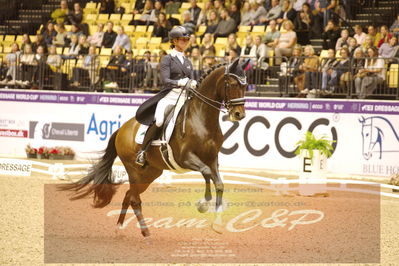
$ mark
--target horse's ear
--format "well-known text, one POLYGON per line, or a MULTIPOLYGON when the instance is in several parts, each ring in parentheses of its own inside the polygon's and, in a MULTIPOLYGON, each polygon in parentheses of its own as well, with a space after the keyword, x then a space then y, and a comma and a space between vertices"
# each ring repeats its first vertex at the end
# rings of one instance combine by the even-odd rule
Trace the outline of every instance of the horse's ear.
POLYGON ((247 59, 241 66, 241 67, 244 71, 250 62, 250 59, 247 59))
POLYGON ((229 70, 230 74, 232 71, 234 74, 234 71, 236 68, 238 64, 239 60, 239 58, 238 58, 236 59, 235 59, 233 63, 229 66, 229 70))

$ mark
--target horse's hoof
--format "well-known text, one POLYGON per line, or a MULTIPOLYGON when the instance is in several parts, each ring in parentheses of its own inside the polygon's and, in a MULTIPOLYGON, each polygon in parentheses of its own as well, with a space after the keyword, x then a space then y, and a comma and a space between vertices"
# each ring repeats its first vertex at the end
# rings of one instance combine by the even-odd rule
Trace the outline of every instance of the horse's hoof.
POLYGON ((212 229, 216 232, 220 234, 224 233, 223 232, 223 225, 218 223, 214 223, 216 222, 212 223, 212 229))
POLYGON ((205 201, 199 200, 196 205, 197 206, 197 210, 201 213, 204 213, 208 211, 209 207, 209 203, 205 201))
POLYGON ((143 242, 148 245, 152 245, 153 244, 153 240, 151 236, 148 236, 144 237, 144 238, 143 242))

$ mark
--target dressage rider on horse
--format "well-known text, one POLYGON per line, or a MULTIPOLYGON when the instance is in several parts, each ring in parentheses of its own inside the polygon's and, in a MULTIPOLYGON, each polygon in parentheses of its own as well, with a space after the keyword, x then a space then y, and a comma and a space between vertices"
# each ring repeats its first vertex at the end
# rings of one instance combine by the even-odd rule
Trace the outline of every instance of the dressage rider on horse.
POLYGON ((160 64, 160 72, 163 85, 163 89, 158 93, 143 103, 138 109, 136 113, 136 120, 142 124, 149 126, 144 139, 141 149, 136 158, 136 163, 144 167, 146 161, 145 154, 152 140, 159 137, 165 116, 165 110, 169 105, 175 106, 183 88, 187 85, 194 89, 196 88, 197 82, 193 78, 193 69, 192 64, 189 59, 184 56, 184 52, 188 45, 189 35, 185 28, 181 26, 177 26, 170 31, 169 38, 173 49, 169 55, 164 56, 160 64))

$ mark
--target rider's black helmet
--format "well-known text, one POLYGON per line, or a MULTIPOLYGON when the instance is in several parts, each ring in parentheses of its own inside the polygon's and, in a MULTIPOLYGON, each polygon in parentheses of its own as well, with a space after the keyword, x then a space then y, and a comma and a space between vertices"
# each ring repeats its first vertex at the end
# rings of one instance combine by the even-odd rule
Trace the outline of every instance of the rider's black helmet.
POLYGON ((190 34, 187 32, 186 28, 185 28, 181 26, 175 26, 169 33, 169 40, 172 41, 173 39, 180 38, 190 38, 190 34))

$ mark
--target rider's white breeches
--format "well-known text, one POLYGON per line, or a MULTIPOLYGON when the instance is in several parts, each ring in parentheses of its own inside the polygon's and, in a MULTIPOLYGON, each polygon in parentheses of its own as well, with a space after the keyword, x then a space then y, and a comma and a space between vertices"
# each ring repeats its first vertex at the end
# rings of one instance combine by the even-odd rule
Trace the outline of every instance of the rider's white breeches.
POLYGON ((171 105, 173 106, 176 105, 177 101, 182 90, 178 88, 175 88, 170 91, 167 95, 158 102, 155 113, 155 122, 157 127, 161 127, 163 125, 165 117, 165 111, 168 106, 171 105))

